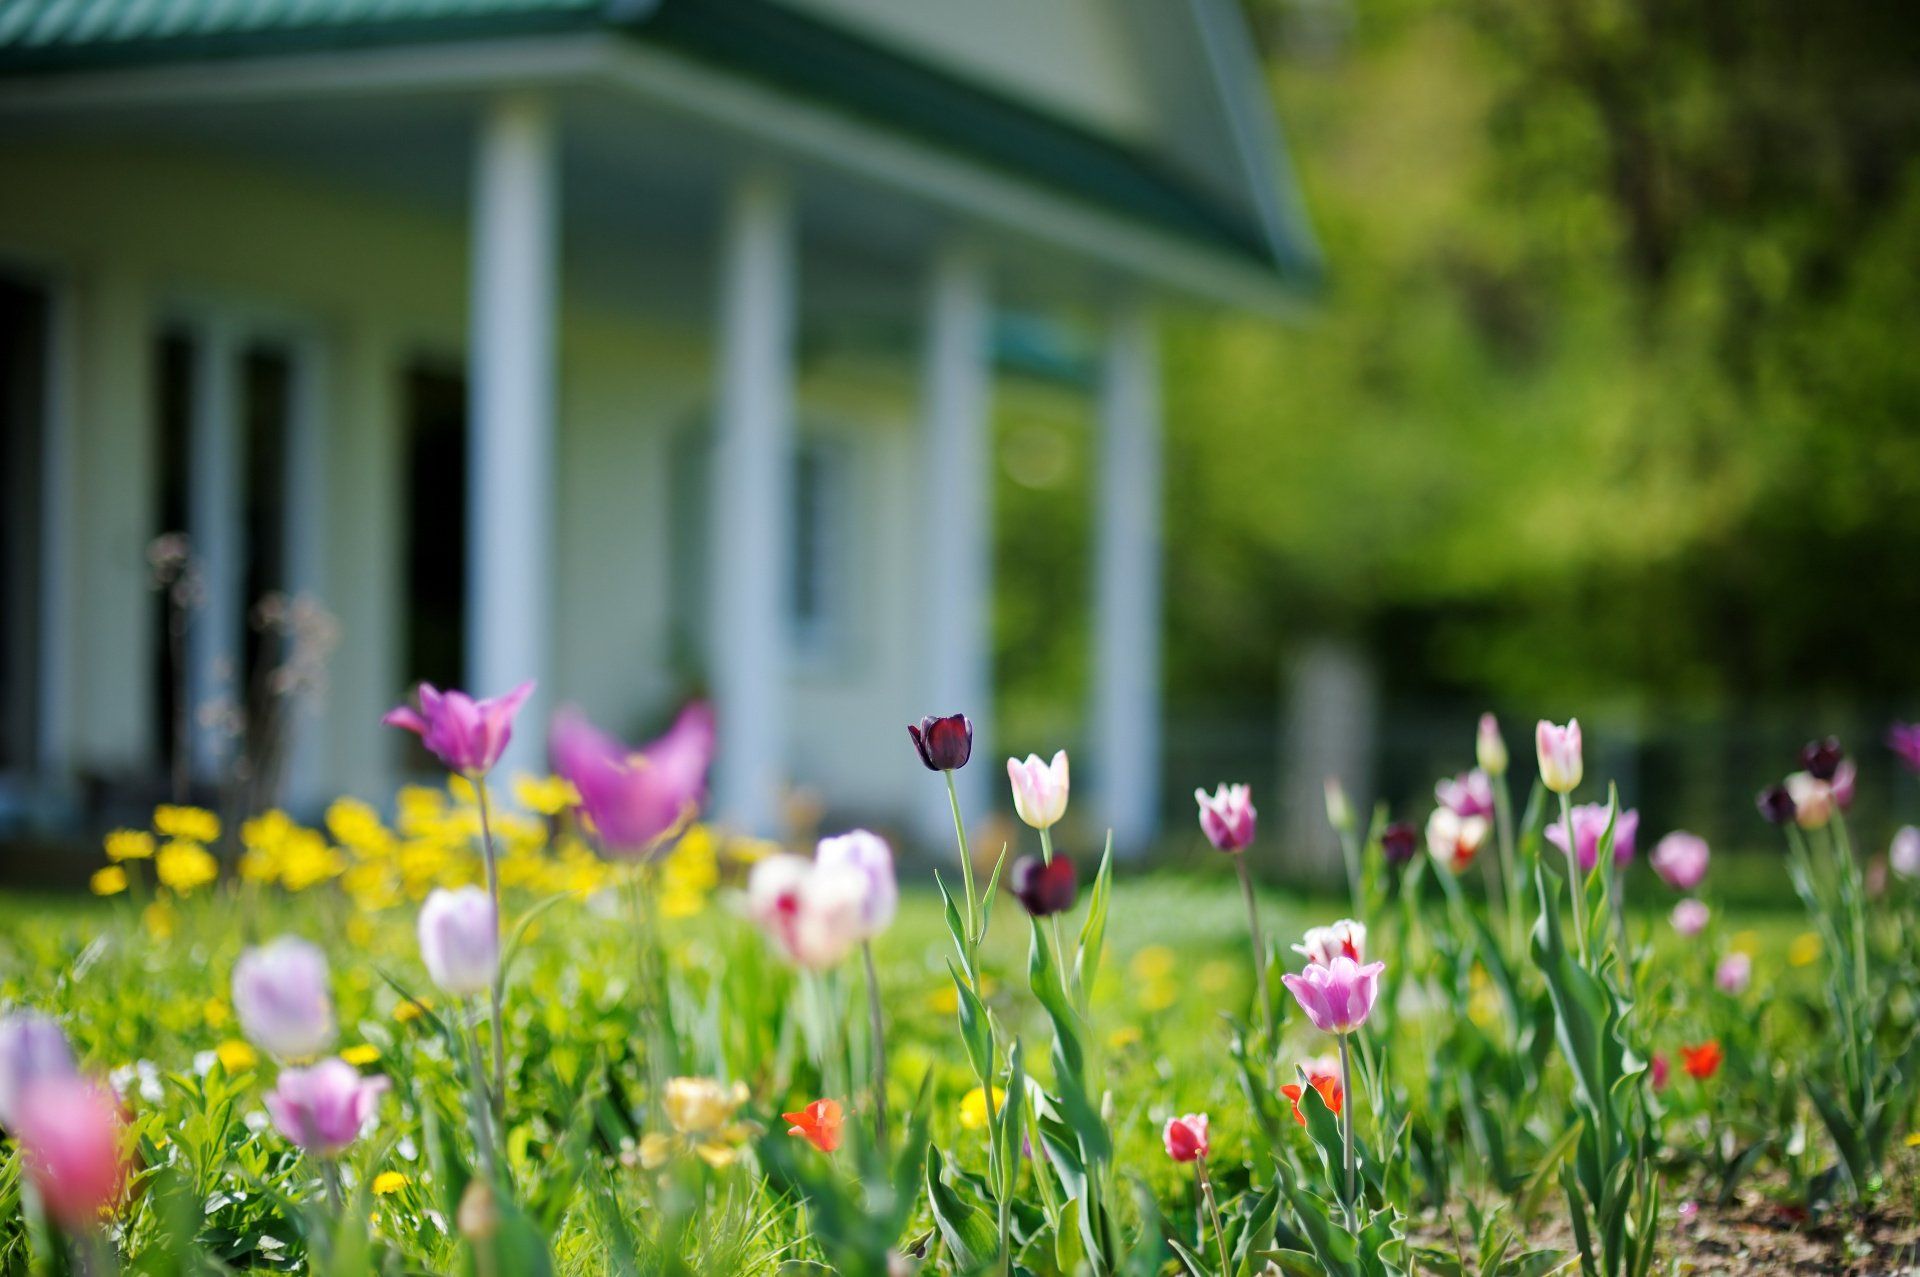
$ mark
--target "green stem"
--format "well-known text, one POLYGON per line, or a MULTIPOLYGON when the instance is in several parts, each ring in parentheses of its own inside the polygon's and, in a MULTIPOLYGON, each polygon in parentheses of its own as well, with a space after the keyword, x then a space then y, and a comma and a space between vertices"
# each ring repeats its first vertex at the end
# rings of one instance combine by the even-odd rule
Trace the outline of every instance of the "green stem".
POLYGON ((500 1183, 498 1154, 492 1122, 491 1106, 488 1100, 478 1030, 463 1006, 461 1018, 466 1021, 465 1039, 469 1058, 468 1070, 474 1111, 475 1136, 480 1156, 490 1181, 495 1184, 500 1183))
POLYGON ((1342 1132, 1345 1190, 1343 1199, 1349 1230, 1358 1240, 1359 1232, 1355 1192, 1355 1165, 1352 1126, 1352 1114, 1355 1100, 1351 1082, 1351 1054, 1348 1040, 1349 1034, 1339 1034, 1342 1096, 1342 1132))
MULTIPOLYGON (((496 1118, 504 1119, 505 1067, 504 1032, 502 1014, 504 995, 504 966, 497 963, 490 989, 490 1017, 493 1060, 492 1100, 496 1118)), ((482 842, 488 891, 493 907, 496 935, 504 922, 496 852, 491 828, 490 813, 484 775, 467 777, 476 794, 483 838, 482 842)))
MULTIPOLYGON (((953 770, 943 771, 948 792, 963 875, 966 904, 966 923, 970 949, 979 942, 976 929, 976 891, 972 860, 966 835, 953 770)), ((969 974, 978 993, 978 973, 971 969, 973 959, 970 951, 968 959, 970 967, 969 974)))
POLYGON ((1508 927, 1511 950, 1516 956, 1524 953, 1524 938, 1520 905, 1521 891, 1516 860, 1511 797, 1507 777, 1502 773, 1494 778, 1496 836, 1505 883, 1505 897, 1508 908, 1508 927))
POLYGON ((1206 1167, 1206 1156, 1196 1158, 1196 1176, 1198 1189, 1211 1216, 1213 1228, 1220 1253, 1222 1277, 1232 1277, 1233 1270, 1228 1255, 1226 1240, 1217 1203, 1206 1167))
POLYGON ((870 942, 863 942, 862 949, 868 991, 872 1069, 872 1096, 876 1144, 884 1157, 888 1148, 886 1073, 886 1059, 884 1035, 884 1019, 876 966, 870 942))
POLYGON ((1566 853, 1568 876, 1579 955, 1582 966, 1590 970, 1591 964, 1587 934, 1584 897, 1584 876, 1580 868, 1570 798, 1565 792, 1559 794, 1562 820, 1566 841, 1566 853))
POLYGON ((1233 854, 1247 910, 1250 943, 1252 947, 1256 989, 1270 1052, 1277 1044, 1277 1032, 1267 978, 1264 941, 1259 921, 1256 892, 1243 852, 1233 854))
MULTIPOLYGON (((1074 985, 1074 971, 1066 965, 1064 957, 1064 944, 1061 935, 1059 913, 1054 913, 1049 917, 1056 963, 1060 971, 1063 985, 1071 995, 1074 985)), ((1050 827, 1043 827, 1038 830, 1042 851, 1043 864, 1050 865, 1053 858, 1050 827)))

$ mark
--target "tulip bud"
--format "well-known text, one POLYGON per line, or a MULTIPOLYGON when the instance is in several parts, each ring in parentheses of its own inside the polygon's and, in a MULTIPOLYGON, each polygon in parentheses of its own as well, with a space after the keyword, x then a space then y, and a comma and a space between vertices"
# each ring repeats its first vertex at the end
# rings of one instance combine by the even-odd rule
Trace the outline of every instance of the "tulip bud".
POLYGON ((1756 801, 1759 812, 1768 823, 1779 825, 1795 818, 1795 801, 1784 785, 1774 784, 1761 791, 1756 801))
POLYGON ((1835 805, 1832 788, 1828 782, 1803 771, 1794 773, 1786 778, 1784 786, 1793 803, 1793 818, 1802 829, 1811 830, 1823 828, 1832 817, 1835 805))
POLYGON ((973 728, 969 718, 963 714, 924 717, 918 725, 909 725, 908 732, 923 763, 930 771, 949 772, 963 768, 970 759, 973 740, 973 728))
POLYGON ((1419 842, 1419 833, 1411 822, 1402 821, 1389 824, 1381 833, 1381 850, 1388 863, 1398 865, 1411 861, 1417 853, 1419 842))
POLYGON ((295 937, 284 936, 263 946, 246 950, 235 964, 232 977, 232 1001, 241 1026, 248 1037, 271 1053, 285 1059, 307 1058, 320 1054, 334 1041, 335 1031, 325 956, 314 945, 295 937))
POLYGON ((865 942, 883 933, 895 917, 899 895, 895 874, 893 853, 884 839, 866 830, 855 830, 846 834, 821 840, 816 847, 815 866, 824 869, 842 867, 859 875, 864 885, 860 905, 859 940, 865 942))
POLYGON ((487 993, 499 973, 500 943, 497 915, 489 893, 475 885, 453 890, 438 888, 431 892, 419 912, 417 928, 421 956, 435 985, 458 998, 487 993))
POLYGON ((1670 923, 1679 935, 1690 938, 1699 935, 1707 926, 1710 916, 1709 907, 1697 899, 1689 897, 1678 902, 1670 913, 1670 923))
POLYGON ((79 1233, 98 1227, 100 1214, 120 1196, 127 1175, 123 1144, 124 1116, 116 1099, 108 1089, 78 1076, 49 1076, 30 1082, 21 1096, 16 1133, 22 1148, 24 1165, 48 1214, 68 1232, 79 1233))
POLYGON ((1062 818, 1068 802, 1069 786, 1068 755, 1062 750, 1056 752, 1050 763, 1044 763, 1032 753, 1024 761, 1008 758, 1007 767, 1016 811, 1022 821, 1035 829, 1048 829, 1062 818))
POLYGON ((1338 778, 1329 776, 1324 780, 1325 808, 1329 823, 1334 830, 1342 834, 1351 833, 1355 826, 1355 817, 1353 809, 1342 784, 1338 778))
POLYGON ((1564 728, 1542 719, 1536 726, 1537 759, 1542 783, 1554 793, 1569 794, 1579 787, 1583 774, 1582 737, 1577 719, 1570 719, 1564 728))
POLYGON ((1202 789, 1196 789, 1195 798, 1199 808, 1199 820, 1204 834, 1216 849, 1225 852, 1239 852, 1252 843, 1255 834, 1257 813, 1251 802, 1249 787, 1243 784, 1229 786, 1221 783, 1211 797, 1202 789))
POLYGON ((29 1010, 12 1013, 0 1019, 0 1126, 9 1131, 17 1130, 22 1113, 21 1096, 37 1081, 77 1076, 77 1067, 72 1049, 59 1025, 47 1016, 29 1010))
POLYGON ((1209 1138, 1209 1119, 1205 1113, 1197 1113, 1169 1119, 1163 1131, 1163 1143, 1170 1158, 1179 1163, 1190 1163, 1206 1157, 1210 1151, 1209 1138))
POLYGON ((1491 713, 1483 713, 1480 718, 1476 738, 1476 760, 1480 769, 1489 776, 1496 777, 1505 774, 1509 763, 1509 756, 1495 716, 1491 713))
POLYGON ((1889 852, 1889 861, 1894 872, 1900 876, 1909 879, 1920 878, 1920 829, 1913 826, 1904 826, 1894 835, 1889 852))
POLYGON ((1072 908, 1077 896, 1077 882, 1073 862, 1066 855, 1056 855, 1050 863, 1044 862, 1039 857, 1023 856, 1016 860, 1009 873, 1009 889, 1031 916, 1042 917, 1060 913, 1072 908))
POLYGON ((456 1224, 461 1236, 472 1242, 489 1242, 497 1233, 499 1225, 499 1212, 491 1189, 484 1179, 477 1177, 469 1181, 457 1208, 456 1224))
POLYGON ((1743 952, 1735 951, 1725 955, 1716 968, 1715 985, 1721 992, 1737 997, 1748 988, 1751 978, 1751 957, 1743 952))
POLYGON ((264 1104, 277 1129, 287 1140, 316 1157, 336 1157, 358 1138, 390 1081, 384 1077, 363 1078, 352 1065, 338 1058, 328 1058, 309 1068, 287 1068, 280 1073, 275 1088, 264 1097, 264 1104))
POLYGON ((1844 757, 1844 751, 1837 737, 1830 736, 1825 738, 1809 742, 1801 749, 1799 756, 1800 767, 1817 779, 1823 781, 1832 781, 1844 757))
POLYGON ((1662 880, 1677 891, 1692 891, 1705 876, 1710 858, 1710 849, 1705 839, 1684 831, 1675 831, 1664 836, 1654 848, 1649 863, 1662 880))

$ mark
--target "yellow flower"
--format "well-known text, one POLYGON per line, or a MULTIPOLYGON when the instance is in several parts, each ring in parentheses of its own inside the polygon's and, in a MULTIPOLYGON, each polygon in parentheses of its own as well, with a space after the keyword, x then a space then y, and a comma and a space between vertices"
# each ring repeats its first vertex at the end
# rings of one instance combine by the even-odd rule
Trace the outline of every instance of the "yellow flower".
POLYGON ((221 830, 220 820, 214 813, 202 808, 187 806, 161 805, 154 811, 153 824, 155 830, 165 837, 200 843, 210 843, 218 840, 221 830))
POLYGON ((251 1068, 258 1062, 257 1053, 248 1042, 238 1039, 230 1039, 220 1043, 215 1049, 215 1054, 229 1074, 242 1072, 251 1068))
POLYGON ((537 777, 522 773, 516 775, 513 782, 513 791, 516 802, 526 810, 548 817, 555 816, 579 804, 581 800, 577 791, 570 782, 559 776, 537 777))
POLYGON ((371 1185, 373 1193, 377 1196, 387 1196, 397 1193, 407 1186, 410 1181, 406 1175, 397 1171, 387 1171, 379 1174, 374 1178, 371 1185))
POLYGON ((166 843, 158 851, 155 862, 156 875, 162 884, 183 895, 215 881, 218 875, 218 863, 205 847, 195 842, 174 840, 166 843))
POLYGON ((340 1053, 340 1058, 347 1063, 360 1067, 369 1065, 380 1059, 381 1053, 378 1047, 369 1043, 361 1043, 344 1048, 340 1053))
POLYGON ((727 844, 726 852, 729 859, 740 864, 753 864, 783 850, 782 845, 769 840, 742 838, 735 838, 727 844))
POLYGON ((1915 1132, 1910 1134, 1906 1137, 1905 1142, 1907 1147, 1920 1147, 1920 1132, 1915 1132))
POLYGON ((1172 949, 1164 945, 1154 944, 1141 949, 1133 957, 1129 964, 1129 973, 1135 980, 1143 982, 1170 977, 1177 966, 1177 957, 1172 949))
POLYGON ((958 988, 949 982, 938 986, 929 993, 927 1000, 930 1008, 937 1012, 945 1014, 956 1014, 958 1009, 959 999, 958 988))
MULTIPOLYGON (((960 1125, 968 1131, 978 1131, 986 1128, 991 1117, 984 1089, 976 1086, 964 1095, 960 1103, 958 1113, 960 1125)), ((993 1112, 997 1112, 1004 1103, 1006 1092, 996 1085, 993 1089, 993 1112)))
POLYGON ((377 811, 370 805, 360 800, 342 797, 330 804, 324 815, 325 825, 336 841, 364 855, 384 854, 393 844, 393 835, 383 824, 377 811))
POLYGON ((225 1002, 216 997, 210 997, 202 1004, 202 1015, 206 1025, 211 1028, 221 1028, 231 1020, 231 1010, 225 1002))
POLYGON ((1820 956, 1822 947, 1820 938, 1815 932, 1806 932, 1799 935, 1792 941, 1788 951, 1788 960, 1793 967, 1805 967, 1817 961, 1820 956))
POLYGON ((404 1024, 413 1021, 431 1009, 431 1003, 423 999, 407 999, 397 1004, 393 1012, 393 1017, 396 1022, 404 1024))
POLYGON ((1744 930, 1734 934, 1729 943, 1729 948, 1734 951, 1753 956, 1758 952, 1760 944, 1759 934, 1752 930, 1744 930))
POLYGON ((720 1131, 731 1122, 736 1111, 747 1100, 749 1093, 744 1083, 736 1082, 729 1086, 711 1078, 677 1077, 667 1081, 664 1098, 664 1107, 670 1123, 678 1133, 689 1135, 706 1135, 720 1131))
POLYGON ((129 829, 116 829, 108 834, 104 841, 105 852, 109 859, 116 862, 139 859, 149 859, 154 855, 156 843, 153 837, 149 832, 129 829))
POLYGON ((475 788, 466 776, 457 773, 453 773, 448 776, 447 790, 456 801, 463 804, 474 804, 477 800, 475 788))
POLYGON ((650 1170, 656 1169, 665 1164, 670 1158, 673 1146, 672 1140, 663 1133, 653 1132, 643 1137, 639 1149, 639 1156, 642 1167, 650 1170))
POLYGON ((1139 1027, 1134 1025, 1124 1025, 1115 1029, 1108 1035, 1107 1044, 1111 1050, 1122 1051, 1139 1044, 1142 1040, 1142 1033, 1139 1027))
POLYGON ((1157 1012, 1171 1008, 1178 999, 1179 987, 1173 979, 1163 976, 1149 979, 1140 986, 1138 994, 1138 1004, 1144 1011, 1157 1012))
POLYGON ((98 870, 91 876, 89 885, 92 892, 100 896, 108 896, 125 891, 128 886, 128 877, 126 871, 118 865, 109 865, 98 870))
POLYGON ((163 900, 156 900, 149 904, 143 912, 142 921, 148 932, 153 938, 162 940, 170 938, 174 933, 177 921, 176 912, 169 903, 163 900))

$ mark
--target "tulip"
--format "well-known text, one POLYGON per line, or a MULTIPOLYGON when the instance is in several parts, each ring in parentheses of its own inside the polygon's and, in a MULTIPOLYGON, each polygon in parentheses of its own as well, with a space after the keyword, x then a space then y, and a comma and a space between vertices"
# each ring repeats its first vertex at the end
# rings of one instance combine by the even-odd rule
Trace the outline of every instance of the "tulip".
POLYGON ((1382 831, 1380 843, 1383 855, 1389 864, 1404 864, 1413 859, 1418 850, 1419 836, 1414 824, 1403 821, 1390 824, 1382 831))
POLYGON ((923 718, 918 725, 908 725, 908 732, 923 763, 930 771, 951 772, 965 766, 970 759, 973 737, 973 726, 965 714, 954 714, 945 717, 929 716, 923 718))
POLYGON ((796 1112, 782 1113, 783 1119, 789 1123, 788 1134, 803 1138, 823 1153, 833 1153, 841 1144, 844 1116, 842 1107, 837 1100, 820 1098, 796 1112))
POLYGON ((1886 738, 1887 745, 1912 772, 1920 773, 1920 723, 1904 724, 1896 722, 1890 726, 1886 738))
POLYGON ((1671 911, 1670 922, 1677 933, 1684 937, 1693 937, 1705 930, 1710 917, 1709 907, 1697 899, 1689 897, 1678 902, 1671 911))
MULTIPOLYGON (((1337 1117, 1342 1113, 1344 1094, 1338 1073, 1338 1062, 1328 1057, 1316 1057, 1302 1063, 1299 1068, 1306 1078, 1305 1084, 1317 1092, 1331 1113, 1337 1117)), ((1292 1102, 1293 1115, 1297 1123, 1306 1127, 1306 1118, 1301 1112, 1299 1103, 1304 1094, 1303 1085, 1297 1082, 1283 1085, 1280 1089, 1282 1095, 1292 1102)))
POLYGON ((335 1039, 335 1026, 329 993, 327 962, 320 950, 304 940, 285 935, 261 947, 247 949, 233 967, 232 1000, 242 1029, 256 1044, 282 1059, 306 1059, 322 1053, 335 1039))
POLYGON ((1831 819, 1835 806, 1831 784, 1803 771, 1788 776, 1784 782, 1785 789, 1792 802, 1794 819, 1801 829, 1812 830, 1823 828, 1831 819))
POLYGON ((1562 795, 1569 794, 1579 786, 1583 775, 1582 736, 1577 719, 1572 719, 1562 728, 1542 719, 1536 727, 1536 746, 1538 766, 1542 782, 1549 790, 1562 795))
POLYGON ((756 863, 748 881, 748 913, 789 961, 807 970, 823 970, 838 964, 859 944, 872 887, 867 875, 847 863, 822 865, 792 854, 776 854, 756 863))
POLYGON ((1670 1064, 1666 1054, 1657 1051, 1651 1058, 1649 1070, 1652 1090, 1657 1093, 1664 1090, 1668 1084, 1670 1073, 1670 1064))
POLYGON ((1429 853, 1437 863, 1456 875, 1464 873, 1485 841, 1492 827, 1484 816, 1463 817, 1446 807, 1437 807, 1429 818, 1426 833, 1429 853))
POLYGON ((1751 981, 1752 967, 1751 957, 1744 952, 1734 951, 1725 955, 1718 964, 1715 974, 1715 985, 1721 992, 1737 997, 1747 989, 1751 981))
POLYGON ((893 853, 884 838, 861 828, 842 835, 821 839, 816 846, 814 865, 822 869, 845 867, 864 878, 857 942, 864 942, 881 935, 891 923, 897 910, 899 894, 895 876, 893 853))
MULTIPOLYGON (((1601 804, 1583 804, 1572 808, 1572 814, 1578 864, 1583 871, 1591 872, 1597 862, 1599 842, 1605 832, 1609 818, 1609 806, 1601 804)), ((1637 809, 1623 809, 1614 818, 1613 860, 1616 866, 1623 866, 1632 860, 1639 821, 1637 809)), ((1567 836, 1564 824, 1551 824, 1544 830, 1545 838, 1564 854, 1567 850, 1567 836)))
POLYGON ((1343 956, 1357 963, 1364 963, 1368 931, 1365 924, 1349 919, 1343 919, 1328 926, 1310 928, 1305 934, 1303 943, 1291 946, 1293 951, 1307 957, 1312 964, 1326 966, 1337 956, 1343 956))
POLYGON ((97 1226, 101 1214, 118 1199, 125 1185, 127 1168, 124 1144, 125 1118, 111 1090, 76 1075, 48 1075, 31 1080, 19 1096, 18 1122, 14 1129, 21 1145, 25 1170, 32 1181, 49 1216, 68 1232, 81 1233, 97 1226))
POLYGON ((1675 890, 1685 892, 1694 890, 1703 879, 1709 865, 1710 849, 1706 840, 1694 834, 1683 831, 1675 831, 1666 835, 1657 843, 1650 856, 1649 863, 1662 880, 1675 890))
POLYGON ((1785 785, 1775 784, 1761 791, 1756 800, 1757 807, 1764 819, 1773 824, 1779 825, 1795 818, 1795 801, 1785 785))
POLYGON ((1385 964, 1378 961, 1362 965, 1344 954, 1336 954, 1326 965, 1311 964, 1301 973, 1283 975, 1283 982, 1293 994, 1314 1025, 1322 1031, 1344 1036, 1364 1025, 1370 1016, 1378 993, 1378 981, 1385 964))
POLYGON ((1830 736, 1825 738, 1809 742, 1800 750, 1799 759, 1800 767, 1816 779, 1831 782, 1844 758, 1844 751, 1837 737, 1830 736))
POLYGON ((1489 776, 1499 776, 1505 773, 1509 764, 1509 756, 1496 717, 1490 712, 1481 714, 1476 737, 1476 761, 1480 769, 1489 776))
POLYGON ((264 1104, 276 1128, 284 1137, 310 1155, 321 1158, 335 1158, 359 1137, 378 1100, 391 1084, 386 1077, 363 1078, 353 1066, 338 1058, 329 1058, 307 1068, 287 1068, 280 1073, 273 1091, 264 1096, 264 1104))
POLYGON ((1910 825, 1901 828, 1893 837, 1889 852, 1889 861, 1894 872, 1906 879, 1920 878, 1920 829, 1910 825))
POLYGON ((1068 758, 1065 750, 1056 752, 1050 763, 1043 763, 1037 755, 1029 754, 1025 760, 1008 759, 1007 766, 1016 812, 1024 823, 1038 830, 1048 830, 1062 818, 1068 802, 1069 784, 1068 758))
POLYGON ((76 1077, 77 1069, 74 1054, 65 1034, 54 1020, 35 1011, 23 1010, 0 1017, 0 1126, 9 1131, 17 1131, 23 1112, 20 1099, 30 1087, 43 1080, 76 1077))
POLYGON ((1204 834, 1217 850, 1230 853, 1244 850, 1254 840, 1257 814, 1251 802, 1249 786, 1242 784, 1228 785, 1222 783, 1210 797, 1204 789, 1195 789, 1194 795, 1199 808, 1199 822, 1204 834))
POLYGON ((1032 856, 1023 856, 1016 860, 1009 872, 1009 888, 1030 915, 1037 918, 1058 914, 1071 909, 1077 897, 1077 879, 1072 861, 1066 855, 1056 855, 1051 862, 1032 856))
POLYGON ((1724 1059, 1724 1054, 1717 1040, 1710 1040, 1700 1045, 1680 1047, 1685 1071, 1696 1080, 1705 1080, 1712 1077, 1724 1059))
POLYGON ((1329 776, 1323 782, 1325 809, 1330 826, 1341 834, 1351 833, 1355 826, 1355 816, 1353 808, 1341 782, 1338 778, 1329 776))
POLYGON ((653 851, 697 812, 705 797, 707 772, 713 755, 715 730, 712 712, 703 702, 685 706, 666 733, 637 753, 596 729, 575 711, 564 710, 556 717, 550 739, 554 771, 573 785, 581 797, 581 807, 607 854, 628 859, 653 851))
POLYGON ((1441 780, 1435 787, 1436 798, 1440 805, 1463 817, 1488 816, 1494 812, 1494 798, 1490 776, 1485 770, 1476 769, 1454 778, 1441 780))
POLYGON ((1839 764, 1832 779, 1829 783, 1831 796, 1836 807, 1843 812, 1851 808, 1855 793, 1857 774, 1856 766, 1851 759, 1844 759, 1839 764))
POLYGON ((494 768, 511 739, 513 719, 536 685, 529 680, 502 697, 477 700, 457 689, 442 692, 424 681, 418 686, 418 709, 405 705, 389 711, 380 721, 418 734, 426 748, 452 770, 474 779, 494 768))
POLYGON ((488 993, 499 971, 500 949, 498 918, 491 898, 480 887, 468 886, 453 890, 438 888, 431 892, 418 914, 417 933, 422 958, 434 983, 457 998, 488 993))
POLYGON ((1163 1143, 1170 1158, 1179 1163, 1190 1163, 1209 1156, 1209 1117, 1203 1113, 1195 1113, 1169 1119, 1163 1131, 1163 1143))

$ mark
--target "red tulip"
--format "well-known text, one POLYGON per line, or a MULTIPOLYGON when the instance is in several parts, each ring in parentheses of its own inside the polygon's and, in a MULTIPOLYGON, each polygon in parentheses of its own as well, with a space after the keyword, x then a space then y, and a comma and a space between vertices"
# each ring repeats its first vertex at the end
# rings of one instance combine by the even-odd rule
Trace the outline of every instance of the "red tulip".
POLYGON ((841 1104, 836 1100, 825 1098, 810 1103, 801 1110, 782 1114, 783 1119, 789 1123, 789 1134, 803 1138, 823 1153, 833 1153, 841 1144, 844 1113, 841 1104))
MULTIPOLYGON (((1337 1075, 1321 1071, 1319 1066, 1309 1065, 1308 1070, 1308 1083, 1319 1095, 1332 1114, 1337 1117, 1341 1113, 1344 1095, 1337 1075)), ((1282 1094, 1292 1102, 1294 1119, 1302 1126, 1307 1125, 1306 1120, 1300 1109, 1299 1102, 1304 1093, 1302 1085, 1296 1082, 1285 1085, 1280 1088, 1282 1094)))
POLYGON ((1049 864, 1037 857, 1025 856, 1016 861, 1009 873, 1009 889, 1033 917, 1041 917, 1061 913, 1071 908, 1077 896, 1076 874, 1071 860, 1064 855, 1056 855, 1049 864))
POLYGON ((1684 1070, 1694 1079, 1703 1081, 1710 1078, 1716 1073, 1725 1056, 1717 1040, 1710 1040, 1697 1046, 1681 1046, 1684 1070))
POLYGON ((1205 1157, 1209 1154, 1208 1116, 1200 1112, 1170 1119, 1163 1130, 1163 1141, 1168 1154, 1175 1162, 1188 1163, 1205 1157))

